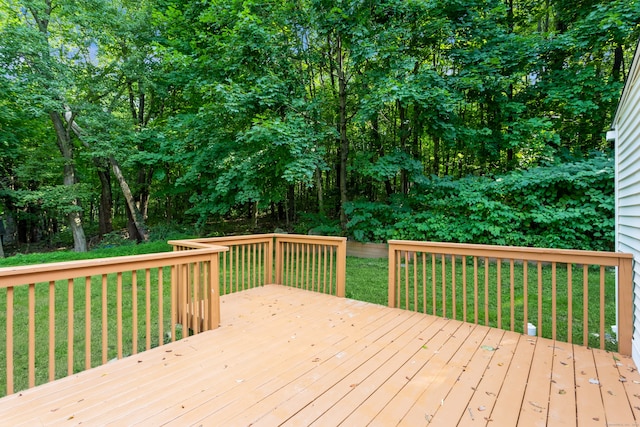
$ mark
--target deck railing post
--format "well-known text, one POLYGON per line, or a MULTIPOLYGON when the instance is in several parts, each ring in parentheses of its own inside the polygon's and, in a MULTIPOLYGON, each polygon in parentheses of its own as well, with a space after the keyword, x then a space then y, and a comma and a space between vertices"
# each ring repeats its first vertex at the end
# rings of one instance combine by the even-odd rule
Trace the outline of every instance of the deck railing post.
POLYGON ((337 259, 336 272, 336 295, 339 297, 345 297, 346 266, 346 239, 343 239, 338 245, 336 255, 337 259))
POLYGON ((274 238, 270 238, 267 243, 266 249, 266 253, 264 257, 265 262, 264 271, 265 277, 264 284, 269 284, 273 283, 273 272, 274 250, 274 238))
POLYGON ((395 282, 396 284, 396 250, 394 245, 389 241, 388 256, 388 307, 396 307, 397 299, 395 282))
POLYGON ((283 253, 284 243, 280 240, 278 235, 275 235, 275 284, 283 285, 283 253))
POLYGON ((218 328, 220 321, 220 281, 219 268, 220 258, 219 253, 213 253, 211 256, 209 276, 208 300, 209 304, 208 313, 209 317, 206 321, 207 329, 209 330, 218 328))
POLYGON ((632 350, 633 318, 633 280, 632 276, 633 272, 632 266, 633 258, 620 258, 618 270, 618 304, 619 302, 617 323, 618 325, 618 353, 631 356, 632 350))

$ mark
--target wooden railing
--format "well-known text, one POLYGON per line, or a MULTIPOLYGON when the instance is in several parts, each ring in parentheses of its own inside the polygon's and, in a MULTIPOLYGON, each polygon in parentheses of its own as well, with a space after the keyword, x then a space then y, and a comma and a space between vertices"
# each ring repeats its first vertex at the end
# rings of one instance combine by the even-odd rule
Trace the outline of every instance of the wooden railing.
POLYGON ((230 247, 229 256, 224 255, 221 259, 220 273, 221 295, 267 284, 279 284, 345 297, 346 257, 346 238, 336 237, 278 234, 262 234, 264 235, 222 237, 169 241, 176 251, 207 247, 211 245, 221 245, 230 247))
POLYGON ((0 369, 0 395, 8 394, 105 363, 112 358, 120 358, 176 339, 179 333, 182 337, 190 333, 189 329, 177 327, 179 311, 185 312, 185 308, 180 309, 178 302, 187 305, 189 300, 203 300, 200 310, 190 313, 198 318, 197 323, 202 330, 217 328, 220 319, 217 269, 219 264, 219 254, 226 252, 228 248, 210 245, 205 248, 187 251, 5 268, 0 268, 0 308, 0 324, 6 326, 0 329, 0 359, 4 359, 4 367, 0 369), (201 293, 192 294, 199 289, 201 293))
MULTIPOLYGON (((345 293, 346 259, 346 238, 266 233, 261 235, 171 241, 175 252, 0 269, 0 308, 0 325, 0 361, 4 357, 4 374, 0 371, 0 396, 67 375, 195 333, 217 327, 220 320, 219 295, 269 284, 280 284, 344 297, 345 293)), ((535 327, 536 335, 610 349, 616 348, 622 354, 631 354, 632 316, 632 258, 629 254, 421 242, 389 241, 389 306, 407 309, 526 333, 535 327), (617 337, 613 337, 607 328, 617 324, 617 337)))
POLYGON ((255 235, 207 238, 182 240, 173 240, 168 242, 177 252, 192 249, 205 248, 213 246, 224 246, 229 248, 229 252, 221 254, 219 267, 220 279, 220 295, 222 295, 272 283, 273 255, 274 234, 255 235))
POLYGON ((346 257, 346 239, 338 237, 310 236, 276 234, 275 238, 276 244, 275 283, 335 295, 341 297, 345 297, 346 257))
POLYGON ((632 258, 630 254, 617 253, 461 244, 402 241, 389 241, 389 274, 388 297, 389 306, 402 308, 524 333, 534 333, 539 336, 596 347, 616 349, 622 354, 631 355, 632 323, 632 258), (617 324, 617 337, 613 336, 608 327, 617 324), (616 301, 618 307, 616 320, 616 301))

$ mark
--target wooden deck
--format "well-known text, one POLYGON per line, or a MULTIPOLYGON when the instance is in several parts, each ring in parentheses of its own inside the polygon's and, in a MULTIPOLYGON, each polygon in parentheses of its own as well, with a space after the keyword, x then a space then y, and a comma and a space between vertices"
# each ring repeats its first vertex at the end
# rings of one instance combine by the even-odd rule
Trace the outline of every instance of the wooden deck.
POLYGON ((110 425, 321 426, 425 426, 481 425, 500 426, 523 425, 640 426, 640 377, 631 359, 616 354, 445 319, 279 286, 266 286, 222 297, 222 327, 63 379, 0 399, 0 425, 110 425))

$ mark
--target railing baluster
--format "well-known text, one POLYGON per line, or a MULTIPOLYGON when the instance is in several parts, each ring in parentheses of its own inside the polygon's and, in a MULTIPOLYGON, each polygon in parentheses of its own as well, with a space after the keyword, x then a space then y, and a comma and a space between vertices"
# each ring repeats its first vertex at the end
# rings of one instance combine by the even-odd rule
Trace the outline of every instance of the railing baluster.
POLYGON ((48 377, 49 381, 53 381, 55 378, 55 326, 56 323, 55 318, 56 309, 55 298, 55 281, 49 281, 48 295, 49 315, 48 323, 49 327, 49 347, 48 351, 49 359, 49 364, 48 377))
POLYGON ((542 264, 539 260, 537 263, 537 270, 538 292, 538 316, 537 323, 538 321, 537 330, 538 337, 542 337, 543 322, 542 317, 542 301, 543 297, 542 292, 542 280, 543 282, 542 273, 542 264))
POLYGON ((305 251, 304 256, 305 260, 304 275, 305 276, 304 283, 304 290, 312 291, 312 277, 311 279, 312 271, 311 266, 313 258, 312 255, 312 251, 315 245, 309 243, 304 245, 305 247, 305 251))
POLYGON ((67 284, 67 288, 68 293, 67 300, 67 374, 69 375, 73 374, 74 348, 74 279, 68 279, 67 284))
POLYGON ((485 300, 484 298, 485 314, 485 325, 488 326, 489 324, 489 258, 485 256, 484 261, 484 292, 485 300))
POLYGON ((90 369, 92 362, 91 351, 92 347, 91 342, 92 338, 91 327, 92 323, 91 319, 92 319, 91 313, 92 307, 92 285, 92 276, 86 276, 85 279, 85 369, 90 369))
POLYGON ((324 246, 323 256, 324 260, 323 281, 323 292, 326 293, 327 291, 327 271, 328 273, 327 266, 328 260, 327 249, 331 250, 331 248, 326 246, 324 246))
POLYGON ((463 322, 467 322, 467 297, 468 299, 467 292, 467 268, 466 266, 467 260, 466 256, 462 256, 462 267, 463 299, 463 322))
POLYGON ((529 321, 528 314, 528 261, 524 259, 523 264, 523 300, 524 298, 523 305, 523 333, 528 333, 528 325, 529 321))
MULTIPOLYGON (((122 272, 118 272, 117 275, 116 303, 116 317, 117 327, 116 331, 117 345, 117 358, 120 359, 123 357, 123 302, 122 298, 123 296, 123 281, 122 272)), ((184 315, 186 316, 187 311, 184 309, 184 315)))
POLYGON ((9 286, 6 291, 6 372, 7 394, 12 394, 14 391, 14 344, 13 340, 14 332, 14 286, 9 286))
MULTIPOLYGON (((158 279, 158 282, 157 286, 158 290, 158 345, 164 345, 164 282, 163 267, 158 267, 157 275, 158 279)), ((223 253, 226 255, 226 252, 223 253)))
POLYGON ((239 256, 240 248, 236 246, 237 247, 233 247, 233 249, 235 253, 235 292, 238 292, 240 289, 240 282, 239 284, 240 277, 239 270, 240 266, 239 261, 239 256))
POLYGON ((447 301, 446 294, 447 296, 446 287, 446 264, 445 255, 441 253, 441 276, 442 298, 442 317, 447 318, 447 307, 446 303, 447 301))
POLYGON ((496 262, 497 270, 497 277, 496 281, 497 287, 497 328, 502 329, 502 274, 501 270, 502 264, 502 259, 498 258, 496 262))
MULTIPOLYGON (((192 329, 194 334, 198 334, 200 331, 201 311, 200 296, 200 288, 201 284, 200 277, 200 263, 196 262, 197 263, 193 263, 193 297, 188 297, 189 299, 188 306, 193 307, 191 311, 191 325, 190 329, 192 329)), ((242 255, 243 259, 244 264, 244 250, 242 255)), ((244 278, 244 271, 243 273, 243 280, 244 278)))
POLYGON ((573 298, 573 287, 572 280, 573 282, 572 273, 572 263, 567 263, 567 297, 568 301, 567 310, 568 311, 567 318, 567 342, 572 344, 573 340, 573 328, 572 324, 573 316, 573 308, 572 304, 573 298))
POLYGON ((452 275, 452 297, 451 295, 452 301, 452 314, 451 318, 456 320, 457 316, 457 294, 456 290, 457 286, 456 273, 456 256, 451 254, 451 261, 452 269, 451 267, 452 275))
MULTIPOLYGON (((335 292, 334 287, 334 249, 332 246, 329 251, 329 291, 332 295, 335 292)), ((337 283, 336 286, 337 288, 337 283)))
POLYGON ((474 323, 478 325, 479 317, 478 302, 479 298, 478 287, 479 282, 478 277, 478 257, 474 255, 473 259, 474 267, 474 323))
POLYGON ((422 283, 423 305, 423 313, 426 314, 427 312, 427 281, 426 258, 426 253, 422 251, 422 283))
POLYGON ((310 289, 313 291, 316 291, 315 286, 315 276, 316 256, 316 251, 317 245, 312 245, 312 249, 311 260, 312 260, 311 265, 311 285, 310 289))
POLYGON ((404 261, 405 283, 405 309, 409 309, 409 271, 410 255, 408 251, 404 251, 405 256, 404 261))
POLYGON ((515 299, 515 291, 514 264, 514 260, 510 258, 510 330, 513 331, 515 330, 515 309, 514 305, 515 299))
POLYGON ((131 273, 132 299, 132 347, 131 354, 137 354, 138 342, 138 303, 137 280, 137 271, 133 270, 131 273))
POLYGON ((603 349, 605 348, 605 287, 605 268, 602 264, 600 267, 600 320, 600 348, 603 349))
POLYGON ((246 282, 246 278, 245 273, 247 265, 245 260, 246 250, 246 246, 242 245, 243 246, 239 246, 239 247, 241 251, 241 274, 242 280, 241 278, 242 286, 242 290, 245 290, 246 282))
POLYGON ((107 363, 108 355, 108 320, 107 304, 108 284, 107 275, 103 273, 102 278, 102 293, 101 298, 102 320, 102 364, 107 363))
POLYGON ((436 265, 437 267, 436 254, 431 252, 431 262, 432 296, 432 314, 435 315, 437 314, 437 295, 436 274, 436 265))
POLYGON ((151 347, 151 276, 151 272, 148 267, 145 271, 145 339, 145 347, 148 351, 151 347))
POLYGON ((35 283, 28 284, 28 311, 29 315, 28 324, 28 381, 29 387, 35 387, 35 313, 35 283))
POLYGON ((416 252, 413 252, 413 295, 413 302, 414 310, 412 310, 417 312, 419 310, 418 303, 418 276, 417 269, 418 257, 416 252))
POLYGON ((223 280, 223 284, 222 288, 223 290, 223 294, 231 293, 230 292, 230 288, 228 291, 227 288, 227 257, 228 252, 224 252, 223 255, 222 260, 223 272, 222 276, 223 280))
POLYGON ((557 339, 557 296, 556 298, 557 290, 557 263, 552 261, 552 339, 555 340, 557 339))
POLYGON ((173 343, 176 339, 176 324, 178 320, 178 299, 179 295, 178 290, 177 283, 179 279, 178 276, 180 273, 180 268, 175 265, 171 265, 171 296, 172 294, 171 303, 171 321, 170 326, 171 340, 173 343))

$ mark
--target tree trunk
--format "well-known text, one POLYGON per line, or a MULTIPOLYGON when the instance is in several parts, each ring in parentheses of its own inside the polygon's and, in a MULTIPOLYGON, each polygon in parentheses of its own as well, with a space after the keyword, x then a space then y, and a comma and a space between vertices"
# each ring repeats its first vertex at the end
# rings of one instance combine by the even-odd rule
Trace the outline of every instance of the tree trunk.
POLYGON ((126 202, 127 207, 131 215, 130 219, 135 227, 137 234, 137 241, 148 241, 148 233, 141 214, 137 207, 130 189, 122 173, 118 163, 114 157, 110 155, 109 159, 114 173, 119 183, 126 202))
MULTIPOLYGON (((148 233, 142 215, 137 207, 133 196, 126 180, 123 175, 118 163, 114 156, 110 156, 108 160, 118 181, 125 199, 127 207, 129 211, 132 225, 135 229, 134 235, 136 235, 136 240, 141 241, 148 241, 148 233)), ((64 117, 68 123, 68 125, 86 147, 91 148, 89 144, 82 139, 82 130, 73 119, 73 116, 71 112, 67 112, 64 117)))
POLYGON ((318 207, 318 211, 321 215, 325 213, 324 204, 323 191, 322 176, 322 172, 318 167, 316 170, 316 179, 317 195, 318 207))
POLYGON ((340 146, 339 154, 340 158, 339 173, 339 179, 340 183, 339 187, 341 207, 340 208, 340 220, 343 230, 346 226, 347 220, 344 209, 344 205, 348 202, 347 183, 347 165, 349 153, 349 142, 347 136, 347 80, 344 68, 344 58, 341 39, 339 35, 337 38, 337 69, 336 69, 338 80, 339 120, 339 134, 340 146))
POLYGON ((113 202, 111 187, 111 180, 109 171, 107 170, 98 169, 98 174, 101 184, 101 196, 99 208, 99 231, 100 235, 111 233, 113 230, 112 218, 113 202))
MULTIPOLYGON (((72 186, 76 183, 74 163, 73 162, 73 148, 68 130, 64 125, 60 113, 51 111, 49 114, 56 132, 59 149, 65 161, 63 182, 65 186, 72 186)), ((81 211, 78 200, 74 199, 72 203, 74 208, 68 215, 69 224, 71 229, 74 241, 74 250, 77 252, 87 252, 87 244, 82 222, 81 211)))
POLYGON ((250 203, 250 208, 251 224, 252 230, 253 230, 257 229, 258 225, 258 212, 259 214, 258 207, 258 203, 259 202, 255 201, 250 203))
POLYGON ((614 62, 612 72, 612 76, 615 81, 624 81, 626 77, 620 78, 621 74, 620 72, 624 70, 623 66, 623 62, 624 54, 622 45, 619 42, 616 46, 614 53, 614 62))
POLYGON ((433 174, 437 176, 439 175, 440 165, 440 159, 439 155, 440 147, 440 137, 436 135, 436 136, 433 137, 433 144, 434 142, 433 149, 433 174))

